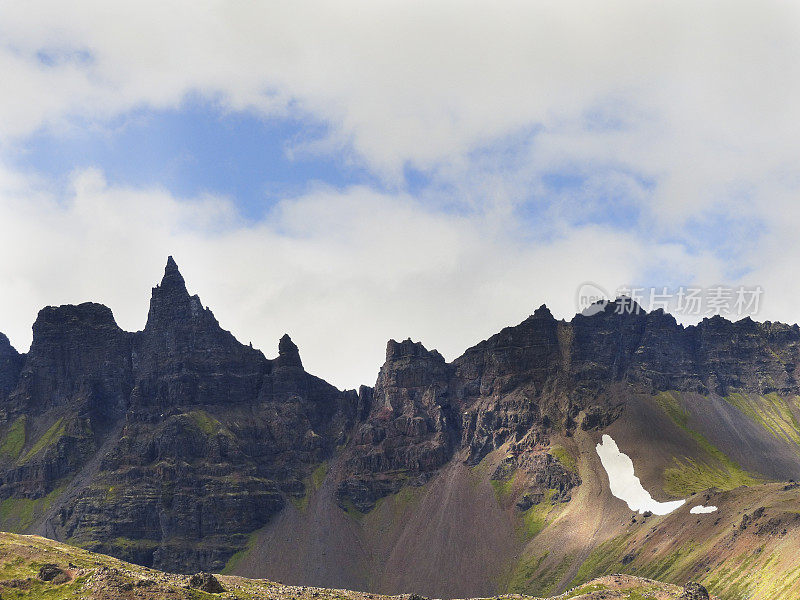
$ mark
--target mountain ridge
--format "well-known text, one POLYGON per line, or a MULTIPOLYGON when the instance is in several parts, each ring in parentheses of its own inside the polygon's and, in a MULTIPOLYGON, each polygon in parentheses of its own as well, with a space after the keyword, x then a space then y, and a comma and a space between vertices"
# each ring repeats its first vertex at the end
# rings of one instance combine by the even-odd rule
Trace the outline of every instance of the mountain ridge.
POLYGON ((622 532, 628 510, 610 495, 592 447, 608 431, 634 460, 648 489, 661 500, 693 494, 722 483, 800 479, 800 386, 793 375, 800 360, 800 327, 713 317, 685 327, 664 311, 638 312, 625 300, 610 302, 598 314, 557 321, 544 304, 517 326, 507 327, 449 362, 419 342, 390 340, 375 385, 341 391, 305 371, 297 346, 285 334, 274 359, 237 341, 189 291, 175 261, 169 257, 161 283, 154 288, 145 329, 131 333, 119 329, 109 308, 94 303, 41 309, 30 351, 22 356, 0 337, 0 528, 37 533, 148 566, 183 572, 242 568, 254 576, 295 576, 305 583, 398 592, 418 584, 431 596, 489 595, 503 588, 546 593, 567 587, 592 551, 622 532), (563 540, 569 520, 593 532, 582 546, 563 540), (552 536, 573 558, 542 553, 543 544, 552 536), (382 574, 381 563, 394 565, 401 577, 382 574), (474 531, 464 531, 458 516, 469 514, 474 531), (441 536, 424 525, 435 514, 441 536), (756 451, 737 451, 743 439, 756 451))

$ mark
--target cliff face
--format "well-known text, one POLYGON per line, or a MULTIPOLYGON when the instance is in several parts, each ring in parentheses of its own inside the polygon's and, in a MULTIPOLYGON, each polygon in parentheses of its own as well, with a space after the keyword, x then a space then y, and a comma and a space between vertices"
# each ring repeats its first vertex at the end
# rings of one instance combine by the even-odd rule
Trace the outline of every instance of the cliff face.
POLYGON ((26 358, 19 383, 9 399, 14 411, 30 416, 59 410, 67 406, 82 416, 106 420, 112 420, 124 410, 130 393, 131 369, 131 334, 122 331, 116 324, 110 310, 102 305, 87 303, 77 306, 49 307, 41 310, 33 327, 34 341, 26 358))
POLYGON ((343 392, 304 371, 299 351, 288 335, 280 340, 275 360, 237 341, 188 290, 175 262, 170 257, 161 284, 154 288, 147 323, 142 332, 122 332, 109 309, 94 303, 43 309, 34 325, 34 340, 28 355, 20 355, 0 335, 0 500, 7 501, 0 528, 40 533, 150 566, 179 571, 220 570, 235 553, 245 548, 252 533, 272 521, 290 502, 302 507, 322 464, 332 463, 336 502, 343 509, 369 513, 379 500, 407 486, 421 486, 455 460, 474 467, 494 450, 505 449, 491 476, 500 483, 517 472, 517 509, 523 511, 543 501, 567 502, 581 481, 576 472, 552 453, 551 437, 607 427, 622 413, 628 391, 647 394, 667 390, 724 396, 734 392, 789 395, 800 393, 794 372, 800 358, 800 331, 797 327, 746 320, 735 323, 716 317, 686 329, 664 312, 620 314, 614 302, 598 314, 558 322, 546 307, 470 349, 451 363, 419 343, 390 341, 375 386, 343 392))
POLYGON ((508 444, 510 454, 503 467, 506 473, 524 465, 533 497, 541 494, 541 481, 557 482, 560 497, 566 498, 580 479, 564 471, 547 451, 553 431, 570 435, 575 428, 601 429, 611 424, 622 412, 626 392, 651 393, 670 390, 724 397, 732 393, 796 396, 800 391, 794 372, 800 360, 800 328, 777 323, 756 323, 748 318, 734 323, 717 316, 704 320, 696 326, 683 327, 662 310, 646 313, 629 303, 613 302, 593 316, 576 315, 570 322, 556 321, 544 305, 519 325, 508 328, 473 347, 448 365, 436 351, 428 352, 419 343, 391 341, 374 390, 361 393, 373 397, 372 411, 355 435, 349 462, 353 475, 340 486, 341 505, 351 502, 360 510, 369 510, 380 497, 395 491, 409 481, 424 481, 457 453, 467 464, 476 465, 490 452, 508 444))
POLYGON ((198 296, 190 296, 175 262, 170 257, 161 284, 153 289, 146 329, 134 337, 133 355, 136 377, 131 403, 135 407, 167 407, 177 405, 236 403, 252 403, 259 393, 264 376, 271 366, 262 353, 239 343, 231 334, 220 327, 212 312, 203 306, 198 296))
POLYGON ((379 498, 398 490, 413 477, 415 485, 423 483, 451 458, 457 446, 458 417, 449 386, 453 369, 437 351, 427 351, 421 343, 413 343, 410 339, 399 343, 392 340, 387 344, 386 361, 381 368, 375 388, 370 390, 362 389, 361 397, 370 399, 363 404, 371 406, 364 422, 358 426, 353 436, 347 462, 348 477, 340 483, 338 492, 343 506, 350 502, 361 511, 368 511, 379 498))
POLYGON ((24 360, 24 356, 20 355, 11 345, 8 339, 4 334, 0 333, 0 400, 4 400, 17 384, 24 360))
POLYGON ((142 563, 174 570, 221 569, 233 553, 244 548, 249 533, 265 524, 292 499, 304 497, 307 474, 344 442, 354 420, 359 398, 354 392, 342 392, 303 371, 297 347, 287 335, 281 340, 278 359, 268 360, 261 352, 236 341, 202 305, 198 297, 189 295, 175 262, 170 258, 161 284, 154 289, 147 324, 142 332, 131 334, 118 329, 109 308, 93 304, 42 309, 34 327, 34 341, 24 362, 3 337, 0 344, 0 392, 9 394, 2 407, 4 448, 12 437, 11 451, 0 453, 0 496, 11 499, 11 514, 2 525, 6 528, 36 531, 142 563), (14 514, 16 502, 34 507, 32 518, 14 514))

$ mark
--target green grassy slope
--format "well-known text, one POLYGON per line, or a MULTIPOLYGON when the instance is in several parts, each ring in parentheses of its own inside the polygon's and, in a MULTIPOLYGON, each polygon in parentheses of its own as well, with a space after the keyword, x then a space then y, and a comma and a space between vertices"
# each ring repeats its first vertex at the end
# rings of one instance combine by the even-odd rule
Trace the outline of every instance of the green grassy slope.
MULTIPOLYGON (((290 586, 264 580, 250 580, 238 577, 216 576, 224 591, 220 593, 207 593, 195 588, 189 576, 164 573, 123 562, 119 560, 61 544, 39 537, 0 533, 0 592, 4 600, 65 600, 71 598, 86 600, 160 600, 168 598, 178 600, 210 600, 214 598, 230 600, 387 600, 391 597, 352 591, 290 586), (49 582, 42 578, 41 569, 45 564, 54 566, 61 573, 49 582)), ((578 600, 601 598, 668 600, 678 598, 679 588, 658 582, 623 576, 619 577, 605 577, 574 590, 563 597, 578 600)), ((512 597, 521 600, 523 596, 512 597)))

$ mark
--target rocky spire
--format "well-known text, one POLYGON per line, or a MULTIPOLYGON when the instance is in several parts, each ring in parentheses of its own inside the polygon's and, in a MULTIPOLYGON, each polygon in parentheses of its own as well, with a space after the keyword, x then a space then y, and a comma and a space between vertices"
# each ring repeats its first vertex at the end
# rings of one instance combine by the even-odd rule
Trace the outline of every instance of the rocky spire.
POLYGON ((152 294, 146 329, 151 329, 158 326, 169 327, 176 321, 185 321, 202 311, 202 305, 198 297, 190 297, 184 280, 173 257, 169 255, 161 283, 152 289, 152 294))
POLYGON ((137 378, 148 383, 136 386, 131 397, 131 404, 136 407, 155 405, 173 406, 203 402, 221 404, 233 402, 251 402, 257 395, 267 362, 262 353, 240 343, 232 334, 221 327, 210 309, 204 307, 197 295, 188 295, 185 282, 173 258, 169 257, 161 284, 153 288, 147 326, 134 339, 137 378))
POLYGON ((279 356, 277 360, 278 367, 296 367, 303 368, 297 345, 293 342, 288 334, 286 334, 279 340, 279 356))
POLYGON ((164 276, 161 283, 158 287, 163 290, 168 290, 178 292, 188 295, 184 279, 180 272, 178 267, 172 256, 169 256, 166 264, 164 276))

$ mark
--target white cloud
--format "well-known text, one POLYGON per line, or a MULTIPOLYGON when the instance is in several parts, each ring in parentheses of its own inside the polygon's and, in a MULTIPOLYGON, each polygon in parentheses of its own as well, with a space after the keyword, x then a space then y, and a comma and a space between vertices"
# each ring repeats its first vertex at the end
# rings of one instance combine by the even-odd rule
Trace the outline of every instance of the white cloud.
POLYGON ((397 173, 406 162, 428 168, 530 124, 540 125, 563 146, 568 158, 616 159, 661 177, 664 210, 685 210, 700 198, 713 203, 718 184, 765 175, 766 170, 793 164, 798 148, 800 73, 797 5, 781 2, 674 2, 657 4, 628 1, 598 2, 506 2, 502 7, 486 2, 358 1, 314 2, 300 1, 290 3, 178 2, 30 2, 5 4, 0 33, 7 44, 0 56, 7 88, 18 92, 3 96, 0 112, 1 133, 19 135, 74 113, 95 118, 141 106, 176 106, 192 90, 216 97, 230 109, 252 108, 268 114, 290 110, 306 111, 330 123, 335 135, 352 144, 363 159, 384 173, 397 173), (94 60, 44 66, 35 56, 42 48, 53 53, 78 50, 90 52, 94 60), (622 123, 624 131, 607 136, 585 131, 586 117, 600 113, 622 123))
POLYGON ((214 99, 225 110, 250 110, 266 116, 294 114, 328 124, 331 137, 298 150, 349 153, 391 184, 402 181, 403 168, 411 164, 432 174, 434 185, 417 195, 360 188, 315 191, 280 204, 262 224, 241 223, 231 203, 220 197, 177 199, 164 190, 113 188, 94 170, 76 174, 69 190, 52 190, 45 184, 0 168, 0 278, 0 326, 24 349, 35 310, 42 305, 93 299, 108 303, 128 330, 143 326, 148 295, 168 253, 175 254, 191 285, 240 338, 270 350, 283 330, 293 333, 310 369, 343 386, 372 381, 387 337, 415 337, 453 357, 468 345, 525 316, 544 300, 561 316, 571 316, 577 284, 592 279, 610 290, 649 274, 707 285, 731 279, 731 268, 749 268, 748 282, 765 286, 765 315, 794 321, 800 285, 787 275, 797 259, 800 134, 800 7, 784 2, 506 2, 442 1, 142 2, 7 2, 0 21, 0 70, 7 93, 0 95, 0 151, 13 152, 16 143, 42 127, 105 126, 108 119, 135 109, 178 107, 190 93, 214 99), (713 214, 764 225, 762 238, 729 240, 736 251, 720 248, 713 214), (545 185, 543 175, 553 172, 585 174, 583 188, 561 193, 545 185), (604 224, 616 202, 635 217, 627 228, 604 224), (706 218, 707 241, 684 225, 706 218))
POLYGON ((265 222, 251 225, 238 220, 231 204, 222 198, 177 199, 162 190, 140 190, 110 186, 96 170, 76 173, 67 196, 60 201, 46 192, 35 193, 36 183, 0 171, 0 256, 0 278, 5 284, 0 300, 0 327, 21 350, 27 347, 36 311, 43 306, 92 300, 110 305, 122 327, 132 331, 143 328, 151 287, 159 281, 167 254, 174 254, 191 288, 244 343, 251 342, 273 356, 280 335, 288 331, 297 342, 309 370, 345 388, 373 382, 383 358, 386 339, 412 337, 440 350, 450 359, 507 325, 519 322, 545 301, 559 316, 570 318, 575 311, 574 294, 580 282, 591 279, 613 289, 673 252, 670 248, 602 226, 565 227, 546 244, 520 238, 513 215, 489 216, 493 226, 487 228, 485 211, 459 216, 433 209, 405 194, 380 194, 359 186, 340 192, 323 189, 280 204, 265 222))

